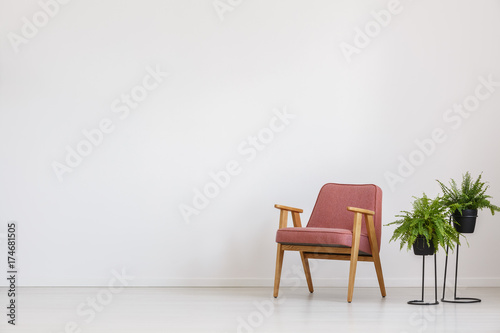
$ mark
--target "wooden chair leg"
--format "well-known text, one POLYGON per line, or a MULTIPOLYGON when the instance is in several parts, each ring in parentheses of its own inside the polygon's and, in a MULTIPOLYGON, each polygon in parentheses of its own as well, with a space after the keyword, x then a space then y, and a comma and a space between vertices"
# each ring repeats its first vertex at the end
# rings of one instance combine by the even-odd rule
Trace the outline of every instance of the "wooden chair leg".
POLYGON ((350 304, 352 302, 353 296, 355 278, 357 265, 358 257, 358 253, 356 252, 357 253, 351 255, 350 266, 349 276, 348 291, 348 295, 347 300, 350 304))
POLYGON ((282 268, 284 253, 284 251, 281 244, 278 244, 277 246, 276 267, 275 274, 274 291, 273 295, 276 299, 277 298, 279 290, 280 281, 282 268))
POLYGON ((301 258, 305 274, 308 287, 308 288, 311 294, 312 293, 314 292, 310 270, 309 264, 308 262, 308 258, 305 257, 303 251, 300 251, 301 258))
POLYGON ((374 264, 377 276, 380 289, 382 297, 385 297, 386 295, 386 291, 383 276, 381 264, 380 259, 378 253, 375 253, 377 254, 373 256, 374 260, 374 264))
POLYGON ((379 249, 375 232, 373 221, 373 216, 369 215, 366 215, 367 226, 369 241, 371 249, 374 264, 382 297, 386 297, 386 292, 385 287, 382 270, 380 258, 379 253, 379 249))
POLYGON ((350 303, 352 302, 357 265, 359 251, 360 239, 361 227, 362 215, 356 212, 354 221, 353 234, 351 251, 350 266, 349 276, 348 293, 347 301, 350 303))

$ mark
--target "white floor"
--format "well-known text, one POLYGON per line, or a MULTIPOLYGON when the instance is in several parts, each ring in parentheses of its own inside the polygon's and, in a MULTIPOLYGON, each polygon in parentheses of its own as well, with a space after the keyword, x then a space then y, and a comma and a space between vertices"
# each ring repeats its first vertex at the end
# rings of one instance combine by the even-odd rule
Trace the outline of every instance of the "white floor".
MULTIPOLYGON (((459 296, 479 297, 483 302, 474 304, 455 304, 443 303, 433 306, 422 306, 408 305, 406 301, 420 298, 421 294, 419 288, 387 288, 387 298, 381 298, 378 288, 355 288, 353 303, 346 303, 346 288, 317 288, 313 294, 302 288, 282 288, 278 299, 272 298, 272 288, 129 288, 111 291, 107 288, 18 288, 16 315, 16 326, 7 324, 7 290, 0 287, 2 306, 0 332, 72 333, 101 332, 245 332, 298 332, 302 333, 317 332, 395 332, 399 333, 428 332, 500 332, 500 288, 468 288, 460 292, 459 296)), ((426 291, 426 300, 433 300, 433 289, 426 291)))

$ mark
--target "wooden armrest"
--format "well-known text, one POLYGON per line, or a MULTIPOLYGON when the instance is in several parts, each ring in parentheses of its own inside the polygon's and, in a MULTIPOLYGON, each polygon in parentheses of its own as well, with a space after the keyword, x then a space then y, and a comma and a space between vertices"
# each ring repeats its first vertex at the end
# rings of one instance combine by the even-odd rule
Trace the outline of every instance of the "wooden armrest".
POLYGON ((347 210, 354 212, 362 213, 363 214, 373 215, 376 213, 373 211, 364 209, 353 207, 347 207, 347 210))
POLYGON ((275 206, 274 207, 278 209, 285 210, 293 212, 302 213, 303 211, 302 209, 291 207, 286 206, 282 205, 275 204, 275 206))
MULTIPOLYGON (((347 210, 351 211, 355 213, 365 214, 365 220, 368 237, 371 250, 373 256, 378 258, 378 253, 379 249, 376 236, 374 224, 374 216, 375 212, 370 210, 353 207, 347 207, 347 210)), ((362 215, 355 214, 353 228, 353 245, 356 241, 359 248, 359 240, 361 232, 362 215)))
POLYGON ((276 208, 280 209, 280 216, 279 229, 287 227, 287 223, 288 211, 292 212, 291 213, 294 227, 302 227, 299 213, 302 213, 303 211, 302 209, 285 206, 281 205, 275 204, 275 208, 276 208))

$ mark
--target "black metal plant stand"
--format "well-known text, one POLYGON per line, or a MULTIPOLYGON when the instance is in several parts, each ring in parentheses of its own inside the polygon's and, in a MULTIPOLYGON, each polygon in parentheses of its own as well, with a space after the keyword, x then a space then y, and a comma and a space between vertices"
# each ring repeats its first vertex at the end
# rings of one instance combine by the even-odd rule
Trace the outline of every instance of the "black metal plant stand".
POLYGON ((457 297, 457 277, 458 273, 459 253, 459 246, 457 243, 456 252, 456 258, 455 277, 454 292, 454 296, 453 300, 446 300, 445 298, 446 286, 447 268, 448 260, 448 255, 449 247, 447 247, 446 254, 444 274, 443 293, 443 295, 441 300, 442 302, 453 303, 474 303, 481 302, 481 299, 475 298, 457 297))
POLYGON ((420 300, 416 300, 408 301, 408 304, 415 305, 436 305, 440 303, 437 300, 437 262, 436 255, 434 252, 434 281, 435 279, 434 287, 435 301, 431 303, 427 302, 424 302, 424 287, 425 267, 425 259, 426 255, 423 255, 423 259, 422 278, 422 299, 420 300))

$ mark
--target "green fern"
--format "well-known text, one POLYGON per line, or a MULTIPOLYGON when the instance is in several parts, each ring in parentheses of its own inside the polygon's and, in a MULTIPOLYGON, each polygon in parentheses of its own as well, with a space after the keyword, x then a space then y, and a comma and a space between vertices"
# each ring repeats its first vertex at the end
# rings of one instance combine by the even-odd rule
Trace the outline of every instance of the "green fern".
POLYGON ((452 225, 448 223, 448 218, 447 207, 442 206, 440 197, 433 199, 428 198, 424 192, 421 198, 414 197, 415 199, 412 205, 413 209, 411 212, 402 210, 402 214, 396 215, 399 219, 386 225, 399 225, 394 231, 390 242, 400 239, 400 250, 406 246, 407 250, 411 249, 417 237, 423 236, 429 246, 431 242, 437 251, 440 245, 444 249, 449 246, 453 250, 456 244, 460 244, 459 234, 452 225))
POLYGON ((486 183, 481 181, 482 173, 479 176, 474 182, 469 172, 466 172, 466 174, 462 176, 462 183, 459 187, 454 179, 450 179, 450 186, 448 187, 438 180, 437 180, 443 192, 443 195, 441 199, 442 205, 447 206, 451 213, 457 210, 462 214, 463 209, 481 209, 486 208, 490 209, 491 214, 494 215, 496 211, 500 211, 500 207, 491 204, 490 199, 493 198, 485 193, 489 187, 486 183))

